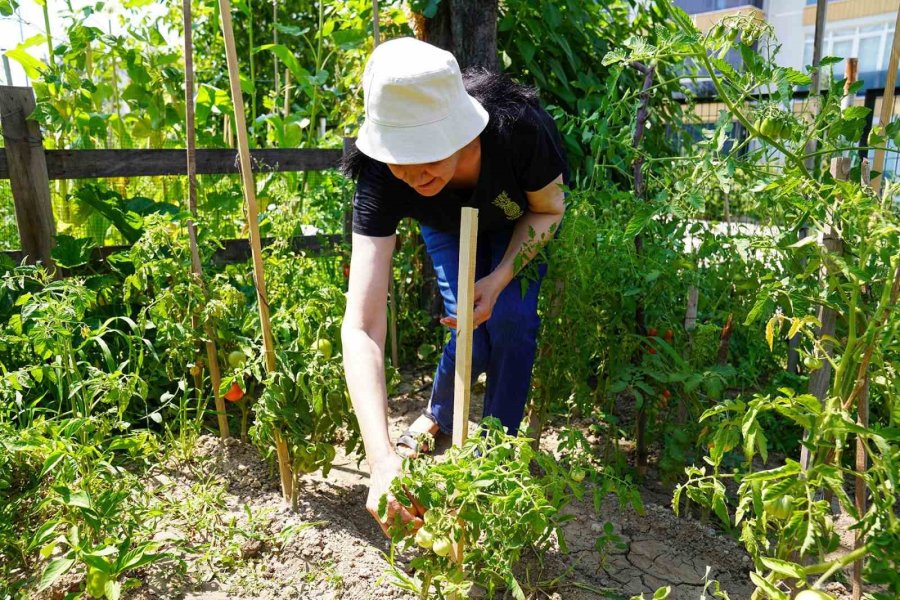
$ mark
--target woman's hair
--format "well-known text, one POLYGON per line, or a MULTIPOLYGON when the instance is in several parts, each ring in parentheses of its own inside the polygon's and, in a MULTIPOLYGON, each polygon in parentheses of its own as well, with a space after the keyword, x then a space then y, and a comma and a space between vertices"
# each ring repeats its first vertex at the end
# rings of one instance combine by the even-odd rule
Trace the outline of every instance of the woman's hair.
MULTIPOLYGON (((537 91, 532 87, 517 83, 504 74, 491 72, 481 67, 470 67, 463 71, 462 76, 465 88, 470 95, 480 102, 490 116, 486 129, 501 135, 506 132, 510 124, 516 120, 526 106, 539 106, 537 91)), ((345 176, 356 179, 365 161, 371 159, 359 151, 354 142, 340 162, 340 170, 345 176)))

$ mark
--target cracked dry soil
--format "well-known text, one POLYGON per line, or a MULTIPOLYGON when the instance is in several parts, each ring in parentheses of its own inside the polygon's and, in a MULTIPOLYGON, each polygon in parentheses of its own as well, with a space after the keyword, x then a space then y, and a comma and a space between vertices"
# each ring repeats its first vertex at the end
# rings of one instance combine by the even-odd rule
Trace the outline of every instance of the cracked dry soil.
MULTIPOLYGON (((154 477, 165 482, 165 493, 185 497, 193 493, 199 473, 225 485, 223 501, 228 512, 218 517, 251 535, 238 536, 241 559, 226 569, 213 569, 203 556, 181 553, 189 568, 179 575, 172 564, 155 565, 141 574, 144 585, 127 595, 136 600, 162 599, 221 600, 230 598, 287 599, 413 599, 408 593, 391 586, 386 575, 389 546, 378 525, 364 509, 369 475, 357 465, 358 456, 339 453, 327 480, 317 473, 306 477, 298 511, 293 513, 281 500, 277 475, 253 447, 233 439, 222 444, 212 436, 203 436, 196 450, 201 469, 169 464, 154 477), (293 535, 280 537, 286 527, 293 535)), ((574 599, 627 597, 670 585, 673 600, 700 600, 705 578, 718 580, 733 600, 748 599, 751 593, 748 571, 752 563, 738 543, 697 520, 676 517, 659 494, 645 494, 645 514, 619 506, 615 497, 607 497, 596 514, 589 495, 566 509, 575 517, 565 525, 567 554, 555 547, 541 559, 526 557, 521 566, 523 585, 533 598, 574 599), (598 537, 607 535, 606 522, 620 543, 608 545, 601 554, 595 547, 598 537)), ((430 388, 430 375, 423 372, 405 373, 398 395, 390 401, 390 433, 396 437, 424 408, 430 388)), ((157 537, 161 540, 199 533, 180 531, 177 521, 170 521, 157 537)), ((552 426, 542 440, 543 449, 553 451, 555 437, 552 426)), ((480 396, 473 394, 471 414, 480 416, 480 396)))

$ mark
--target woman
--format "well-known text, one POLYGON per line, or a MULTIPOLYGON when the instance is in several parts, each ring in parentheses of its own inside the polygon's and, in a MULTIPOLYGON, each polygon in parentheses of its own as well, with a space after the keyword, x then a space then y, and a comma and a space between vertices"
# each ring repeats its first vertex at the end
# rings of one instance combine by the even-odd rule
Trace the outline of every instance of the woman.
MULTIPOLYGON (((343 353, 347 382, 366 450, 371 477, 367 508, 378 521, 377 504, 401 469, 402 455, 411 456, 428 449, 420 446, 421 433, 451 432, 456 331, 452 331, 437 368, 429 407, 393 445, 387 431, 387 402, 383 362, 388 284, 397 224, 404 216, 416 219, 435 269, 447 316, 441 322, 455 327, 460 214, 463 205, 479 208, 479 230, 476 269, 472 374, 488 373, 483 415, 496 417, 514 435, 522 418, 530 384, 538 328, 537 297, 544 266, 524 290, 516 276, 556 230, 564 214, 563 185, 568 183, 568 170, 559 135, 551 118, 538 104, 534 91, 498 75, 477 70, 462 76, 455 59, 450 53, 409 37, 382 43, 369 58, 363 77, 365 116, 356 144, 357 148, 344 167, 358 181, 354 200, 352 253, 347 307, 342 328, 343 353)), ((388 522, 398 511, 404 520, 414 519, 396 500, 388 499, 388 522)))

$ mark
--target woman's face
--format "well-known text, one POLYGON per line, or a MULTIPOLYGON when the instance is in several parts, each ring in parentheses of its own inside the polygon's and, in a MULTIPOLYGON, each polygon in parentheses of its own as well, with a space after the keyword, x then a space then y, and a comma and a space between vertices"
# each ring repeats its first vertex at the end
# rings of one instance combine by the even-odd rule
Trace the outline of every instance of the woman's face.
POLYGON ((404 165, 388 164, 389 168, 394 176, 408 184, 419 194, 427 197, 436 195, 448 184, 456 172, 461 152, 457 151, 449 157, 438 161, 420 164, 408 164, 404 165))

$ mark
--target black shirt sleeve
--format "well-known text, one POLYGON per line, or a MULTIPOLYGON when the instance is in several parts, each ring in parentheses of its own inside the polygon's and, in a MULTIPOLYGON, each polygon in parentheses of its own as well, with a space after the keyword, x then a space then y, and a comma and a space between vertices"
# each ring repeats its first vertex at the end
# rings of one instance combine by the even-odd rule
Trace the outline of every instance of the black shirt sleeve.
POLYGON ((397 199, 391 197, 397 195, 390 180, 390 175, 385 165, 369 160, 361 168, 353 201, 352 228, 354 233, 375 237, 387 237, 395 234, 397 227, 402 216, 394 205, 397 199))
POLYGON ((542 108, 528 106, 514 126, 512 134, 513 163, 517 179, 524 191, 536 191, 545 187, 561 174, 565 184, 569 183, 568 165, 560 136, 552 117, 542 108))

